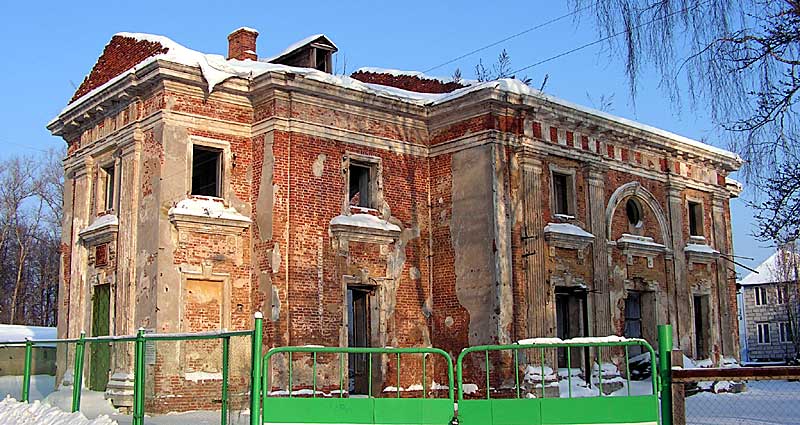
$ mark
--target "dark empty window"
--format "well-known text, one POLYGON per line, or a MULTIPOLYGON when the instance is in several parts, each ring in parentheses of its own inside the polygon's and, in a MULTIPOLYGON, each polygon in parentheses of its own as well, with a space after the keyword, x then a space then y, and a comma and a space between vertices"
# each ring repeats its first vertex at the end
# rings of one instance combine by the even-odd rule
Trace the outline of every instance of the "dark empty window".
POLYGON ((372 208, 371 174, 371 167, 366 165, 361 164, 351 163, 349 169, 349 205, 367 208, 372 208))
POLYGON ((316 69, 323 72, 330 72, 328 68, 328 51, 321 49, 318 48, 314 49, 315 61, 316 69))
POLYGON ((769 323, 757 323, 757 336, 759 344, 767 344, 771 343, 770 331, 769 327, 769 323))
POLYGON ((641 218, 641 210, 639 205, 637 201, 633 199, 629 199, 626 204, 626 214, 630 224, 636 226, 640 224, 641 218))
POLYGON ((192 183, 191 194, 196 195, 217 197, 221 196, 221 189, 222 152, 221 150, 199 146, 193 146, 193 152, 192 175, 192 183))
POLYGON ((700 203, 688 201, 689 213, 689 220, 690 236, 703 236, 703 225, 702 206, 700 203))
POLYGON ((105 178, 104 187, 105 192, 104 209, 109 210, 113 209, 114 205, 115 189, 115 175, 114 168, 115 167, 111 166, 103 169, 103 173, 105 178))
POLYGON ((554 172, 552 174, 553 206, 554 214, 570 215, 573 213, 571 204, 572 192, 571 177, 570 175, 554 172))

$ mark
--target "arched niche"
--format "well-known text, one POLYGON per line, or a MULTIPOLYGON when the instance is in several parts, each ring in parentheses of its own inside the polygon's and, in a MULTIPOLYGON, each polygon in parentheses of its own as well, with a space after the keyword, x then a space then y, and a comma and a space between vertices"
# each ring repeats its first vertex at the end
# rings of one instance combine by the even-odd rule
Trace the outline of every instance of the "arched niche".
POLYGON ((657 199, 645 188, 638 182, 629 182, 617 188, 611 196, 607 205, 606 212, 606 240, 611 240, 612 222, 614 213, 624 200, 633 197, 646 206, 652 211, 658 223, 661 233, 663 244, 667 247, 672 247, 671 237, 668 231, 669 225, 667 218, 657 199))

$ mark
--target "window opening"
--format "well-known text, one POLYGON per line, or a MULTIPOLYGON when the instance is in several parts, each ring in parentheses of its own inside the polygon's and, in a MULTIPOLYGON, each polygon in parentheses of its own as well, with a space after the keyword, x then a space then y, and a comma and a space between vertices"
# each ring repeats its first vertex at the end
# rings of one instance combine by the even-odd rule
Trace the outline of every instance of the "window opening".
POLYGON ((191 194, 195 195, 217 197, 221 197, 221 190, 222 150, 210 148, 195 145, 193 148, 192 169, 192 183, 191 194))
POLYGON ((779 324, 780 342, 785 343, 793 341, 793 336, 791 330, 791 326, 789 322, 781 322, 779 324))
POLYGON ((767 344, 771 343, 769 327, 769 323, 757 323, 757 328, 758 344, 767 344))
MULTIPOLYGON (((628 338, 643 338, 642 327, 641 293, 634 291, 628 291, 628 295, 625 301, 625 323, 624 336, 628 338)), ((642 346, 637 345, 629 347, 629 354, 633 356, 640 354, 642 354, 642 346)))
POLYGON ((780 285, 776 287, 777 296, 776 303, 779 304, 784 304, 787 302, 788 298, 788 287, 785 285, 780 285))
POLYGON ((638 226, 641 221, 641 210, 639 206, 638 202, 631 198, 626 203, 626 214, 630 224, 634 226, 638 226))
POLYGON ((105 177, 104 188, 105 195, 104 204, 104 210, 110 210, 114 208, 115 188, 115 171, 113 166, 103 168, 103 172, 105 177))
POLYGON ((755 300, 755 305, 758 306, 766 305, 767 303, 767 295, 766 288, 762 287, 756 287, 758 288, 754 288, 755 300))
POLYGON ((349 205, 367 208, 373 208, 372 203, 373 199, 371 187, 371 167, 359 164, 351 163, 349 169, 349 205))
POLYGON ((570 175, 554 172, 552 174, 553 197, 555 205, 553 207, 555 214, 571 215, 572 214, 570 202, 571 192, 570 175))
POLYGON ((688 202, 689 210, 689 218, 690 236, 703 236, 703 226, 702 205, 699 203, 690 201, 688 202))

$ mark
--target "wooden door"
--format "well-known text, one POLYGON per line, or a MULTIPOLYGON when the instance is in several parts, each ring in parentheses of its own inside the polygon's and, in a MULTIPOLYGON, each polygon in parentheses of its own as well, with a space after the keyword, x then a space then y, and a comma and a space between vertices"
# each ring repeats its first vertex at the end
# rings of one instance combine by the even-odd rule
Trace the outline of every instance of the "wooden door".
MULTIPOLYGON (((89 343, 90 357, 89 389, 95 391, 105 391, 109 379, 110 359, 110 346, 106 343, 95 343, 89 343)), ((110 284, 94 285, 94 292, 92 298, 92 326, 91 336, 104 336, 109 334, 109 328, 110 316, 109 312, 110 304, 110 284)))

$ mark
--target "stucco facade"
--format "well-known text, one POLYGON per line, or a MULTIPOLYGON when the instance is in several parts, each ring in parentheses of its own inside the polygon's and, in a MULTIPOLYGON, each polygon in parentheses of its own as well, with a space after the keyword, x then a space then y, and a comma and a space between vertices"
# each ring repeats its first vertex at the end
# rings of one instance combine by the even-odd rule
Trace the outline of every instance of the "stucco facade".
MULTIPOLYGON (((437 346, 455 354, 468 345, 511 342, 528 337, 626 334, 643 337, 655 345, 656 324, 672 323, 677 343, 690 357, 718 359, 738 354, 734 277, 722 256, 732 255, 729 200, 741 190, 725 176, 741 165, 735 155, 656 129, 572 105, 508 81, 468 85, 366 70, 348 79, 324 73, 336 45, 320 37, 272 59, 275 68, 248 61, 227 61, 232 65, 265 71, 236 74, 213 85, 204 66, 162 55, 176 48, 162 39, 117 34, 69 106, 47 127, 67 142, 59 337, 73 337, 106 319, 109 334, 132 334, 139 327, 165 332, 250 328, 254 311, 266 313, 265 345, 437 346), (200 157, 215 163, 211 197, 199 189, 200 157), (109 308, 99 319, 93 315, 93 293, 108 284, 109 308), (316 71, 288 67, 307 57, 316 71)), ((147 398, 152 407, 187 409, 206 406, 191 397, 164 399, 163 395, 218 390, 219 381, 189 381, 186 374, 219 370, 211 358, 219 347, 212 345, 178 352, 158 350, 147 398)), ((112 351, 107 392, 119 404, 125 404, 133 351, 122 346, 112 351)), ((255 37, 247 30, 231 43, 232 59, 255 52, 255 37)), ((420 380, 412 364, 403 375, 403 386, 420 380)), ((393 376, 392 363, 380 364, 378 373, 393 376)), ((246 367, 248 353, 245 349, 235 354, 246 367)), ((332 377, 338 365, 328 363, 332 377)))

